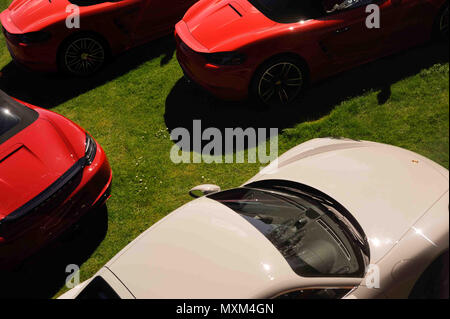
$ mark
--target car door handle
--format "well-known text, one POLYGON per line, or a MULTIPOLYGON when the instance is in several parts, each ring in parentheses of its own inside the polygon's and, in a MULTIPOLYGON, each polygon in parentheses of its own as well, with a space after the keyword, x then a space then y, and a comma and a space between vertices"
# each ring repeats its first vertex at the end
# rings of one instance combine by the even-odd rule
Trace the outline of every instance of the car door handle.
POLYGON ((344 27, 336 30, 335 33, 342 33, 346 32, 350 30, 350 27, 346 26, 348 27, 344 27))

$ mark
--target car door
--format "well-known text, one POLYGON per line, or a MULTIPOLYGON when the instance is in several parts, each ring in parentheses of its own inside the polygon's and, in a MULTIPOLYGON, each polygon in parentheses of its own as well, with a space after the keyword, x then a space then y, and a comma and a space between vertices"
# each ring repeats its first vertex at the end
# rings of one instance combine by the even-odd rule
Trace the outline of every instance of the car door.
POLYGON ((381 7, 381 20, 382 26, 387 23, 391 24, 391 28, 390 32, 383 43, 382 51, 386 54, 426 41, 431 33, 430 29, 433 23, 434 18, 433 13, 433 7, 429 1, 421 0, 387 0, 381 7))
POLYGON ((137 43, 141 43, 155 38, 169 32, 182 17, 187 10, 197 0, 143 0, 145 2, 134 33, 134 41, 137 43))
POLYGON ((347 9, 335 11, 322 18, 324 27, 320 36, 320 45, 322 49, 329 57, 333 64, 346 68, 356 64, 364 63, 380 55, 383 42, 390 33, 394 24, 391 0, 381 0, 377 1, 357 0, 356 5, 347 9), (377 4, 380 9, 380 20, 383 25, 379 28, 370 28, 366 25, 366 21, 371 12, 367 13, 365 8, 370 4, 377 4))
POLYGON ((362 284, 362 278, 341 277, 331 278, 320 278, 322 277, 311 278, 303 277, 304 284, 300 284, 297 288, 292 288, 280 291, 273 296, 267 296, 268 298, 279 299, 340 299, 345 297, 355 291, 362 284))

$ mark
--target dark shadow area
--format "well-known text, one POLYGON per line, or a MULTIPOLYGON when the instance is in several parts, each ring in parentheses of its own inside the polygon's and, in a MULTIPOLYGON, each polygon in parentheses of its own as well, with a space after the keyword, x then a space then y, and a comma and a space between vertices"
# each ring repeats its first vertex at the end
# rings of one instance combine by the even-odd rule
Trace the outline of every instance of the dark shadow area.
POLYGON ((329 113, 338 104, 352 97, 359 96, 370 90, 380 91, 377 98, 379 104, 384 104, 389 100, 391 92, 391 85, 437 63, 444 63, 449 61, 449 52, 448 43, 430 43, 423 46, 414 48, 364 65, 314 84, 306 90, 302 97, 291 106, 283 107, 262 109, 248 101, 242 102, 227 102, 216 99, 183 78, 176 83, 166 100, 165 122, 169 131, 179 127, 185 127, 193 137, 193 120, 201 120, 201 125, 203 130, 209 127, 214 127, 220 130, 224 139, 225 128, 276 128, 280 130, 291 127, 301 122, 318 119, 329 113))
POLYGON ((377 100, 379 105, 385 104, 389 99, 391 96, 391 85, 389 84, 385 85, 387 86, 383 86, 380 88, 380 92, 377 95, 377 100))
POLYGON ((119 2, 124 0, 69 0, 69 2, 76 5, 81 7, 86 6, 90 6, 99 4, 107 2, 119 2))
POLYGON ((111 61, 98 73, 91 77, 85 78, 70 77, 60 73, 49 74, 35 73, 28 71, 12 62, 5 66, 0 72, 0 89, 11 96, 32 104, 49 109, 54 107, 64 102, 104 84, 123 75, 147 61, 162 56, 161 65, 167 64, 173 56, 175 51, 175 44, 173 36, 168 36, 130 50, 116 57, 111 61))
POLYGON ((70 272, 66 274, 66 267, 71 264, 81 266, 91 255, 102 241, 106 235, 108 224, 108 214, 106 205, 91 211, 83 217, 73 230, 66 233, 53 243, 25 261, 17 270, 1 273, 0 284, 0 299, 6 298, 35 299, 45 299, 52 298, 65 284, 66 279, 70 272))
POLYGON ((415 284, 410 294, 409 299, 449 299, 449 251, 447 251, 439 257, 428 266, 428 267, 422 274, 415 284))

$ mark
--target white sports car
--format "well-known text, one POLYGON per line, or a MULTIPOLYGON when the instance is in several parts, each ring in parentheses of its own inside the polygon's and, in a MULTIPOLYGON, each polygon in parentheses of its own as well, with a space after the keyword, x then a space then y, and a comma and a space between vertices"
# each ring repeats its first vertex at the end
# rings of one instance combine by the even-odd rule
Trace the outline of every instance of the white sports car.
POLYGON ((449 171, 421 155, 400 148, 372 142, 325 138, 311 140, 288 151, 239 188, 223 191, 216 185, 201 185, 191 190, 192 195, 199 191, 205 195, 179 208, 144 232, 107 263, 95 276, 64 294, 61 298, 368 298, 400 298, 429 296, 436 297, 448 297, 449 197, 449 171))

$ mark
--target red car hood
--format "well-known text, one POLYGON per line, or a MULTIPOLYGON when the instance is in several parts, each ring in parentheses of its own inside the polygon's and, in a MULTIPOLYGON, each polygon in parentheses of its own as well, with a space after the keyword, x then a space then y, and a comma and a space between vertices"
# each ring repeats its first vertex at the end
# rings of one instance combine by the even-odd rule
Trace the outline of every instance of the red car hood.
POLYGON ((9 17, 14 25, 22 31, 28 31, 29 27, 33 25, 48 19, 55 14, 65 14, 66 8, 70 3, 70 2, 66 0, 14 0, 8 8, 9 12, 9 17))
POLYGON ((73 149, 70 144, 57 127, 45 118, 40 118, 11 139, 0 145, 0 219, 6 216, 32 199, 52 184, 76 162, 77 158, 73 149))
POLYGON ((266 17, 246 0, 213 0, 207 1, 203 0, 196 4, 188 11, 183 19, 186 23, 193 37, 200 43, 211 51, 215 49, 239 38, 244 38, 249 34, 253 34, 256 32, 260 32, 271 27, 277 23, 266 17))

